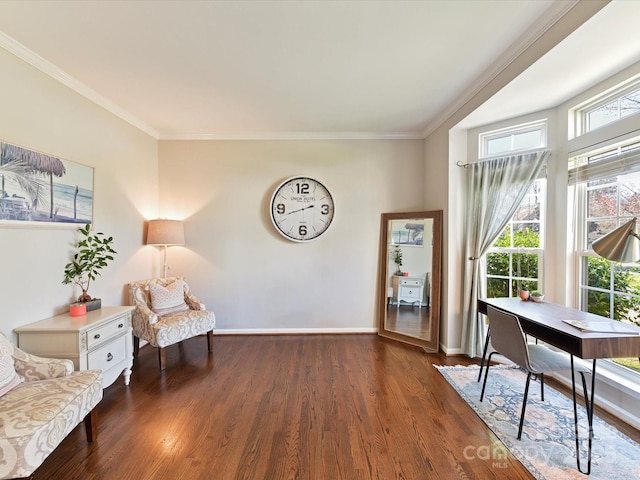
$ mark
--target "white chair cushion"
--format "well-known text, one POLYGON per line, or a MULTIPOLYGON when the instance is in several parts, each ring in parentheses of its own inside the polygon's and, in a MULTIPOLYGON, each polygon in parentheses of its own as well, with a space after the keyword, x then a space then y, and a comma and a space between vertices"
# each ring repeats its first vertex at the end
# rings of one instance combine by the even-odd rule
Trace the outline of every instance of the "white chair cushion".
POLYGON ((149 283, 149 288, 151 299, 151 308, 153 312, 159 315, 164 315, 188 310, 189 308, 185 301, 184 294, 185 288, 185 284, 184 280, 177 280, 165 287, 156 283, 149 283))

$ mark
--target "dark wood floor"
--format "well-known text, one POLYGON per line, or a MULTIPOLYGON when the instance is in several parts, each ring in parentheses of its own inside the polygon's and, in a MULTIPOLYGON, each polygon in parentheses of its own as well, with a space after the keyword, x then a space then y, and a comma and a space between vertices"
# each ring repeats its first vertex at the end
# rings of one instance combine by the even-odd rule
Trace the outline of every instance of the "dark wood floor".
POLYGON ((206 337, 194 338, 168 350, 166 372, 158 372, 156 349, 142 348, 128 388, 120 381, 108 388, 99 407, 99 430, 97 442, 87 445, 82 426, 74 430, 36 472, 33 479, 96 479, 275 480, 286 479, 313 480, 528 479, 533 478, 517 460, 510 456, 497 462, 478 454, 493 448, 498 440, 431 364, 468 364, 466 357, 447 357, 441 354, 426 354, 422 350, 372 335, 316 335, 308 336, 216 336, 213 354, 207 354, 206 337))
POLYGON ((386 328, 407 335, 419 338, 427 339, 431 338, 431 320, 430 322, 431 309, 426 306, 418 307, 415 305, 402 304, 399 308, 396 304, 387 304, 386 328))

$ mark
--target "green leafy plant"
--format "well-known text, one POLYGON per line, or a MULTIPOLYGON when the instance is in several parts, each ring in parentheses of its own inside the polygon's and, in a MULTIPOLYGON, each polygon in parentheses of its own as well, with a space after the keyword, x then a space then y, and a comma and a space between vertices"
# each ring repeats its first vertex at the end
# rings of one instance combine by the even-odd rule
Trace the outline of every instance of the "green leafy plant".
MULTIPOLYGON (((488 274, 500 277, 508 277, 512 275, 515 279, 512 285, 511 296, 509 290, 509 280, 505 278, 488 278, 487 293, 488 297, 501 297, 518 296, 521 289, 532 291, 539 288, 537 279, 539 275, 538 270, 538 254, 521 252, 522 253, 494 252, 486 255, 488 274)), ((507 227, 493 245, 495 247, 538 248, 540 244, 539 233, 535 230, 527 228, 513 232, 507 227)))
POLYGON ((396 245, 393 251, 392 250, 392 255, 394 263, 396 264, 397 268, 396 274, 401 273, 402 260, 403 254, 401 249, 397 246, 396 245))
POLYGON ((89 288, 91 281, 95 280, 100 273, 100 270, 106 267, 110 261, 115 260, 113 255, 117 253, 112 247, 113 241, 113 237, 107 237, 101 232, 93 233, 90 223, 86 225, 78 230, 82 237, 77 246, 77 252, 73 255, 72 259, 65 267, 63 284, 68 284, 73 283, 81 288, 82 293, 78 298, 78 302, 87 302, 93 299, 87 292, 89 288))

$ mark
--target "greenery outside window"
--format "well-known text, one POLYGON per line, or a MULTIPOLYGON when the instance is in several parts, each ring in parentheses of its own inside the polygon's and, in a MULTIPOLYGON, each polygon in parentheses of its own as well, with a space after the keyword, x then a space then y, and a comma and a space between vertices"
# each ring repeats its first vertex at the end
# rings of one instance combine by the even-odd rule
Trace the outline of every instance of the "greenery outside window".
MULTIPOLYGON (((579 307, 583 310, 616 320, 640 325, 640 264, 621 264, 607 260, 596 255, 591 248, 593 242, 597 239, 636 216, 640 216, 640 171, 621 175, 612 174, 608 177, 594 176, 592 180, 576 185, 578 202, 584 207, 577 210, 584 212, 578 242, 581 247, 578 252, 579 286, 579 307)), ((640 372, 640 364, 637 357, 630 359, 612 359, 617 363, 628 367, 640 372)), ((595 154, 578 163, 587 164, 602 161, 602 154, 595 154)))
POLYGON ((543 203, 546 181, 541 179, 536 181, 527 194, 509 223, 486 254, 487 276, 487 297, 517 297, 520 289, 525 288, 531 291, 542 290, 542 280, 541 276, 543 259, 542 230, 543 203))

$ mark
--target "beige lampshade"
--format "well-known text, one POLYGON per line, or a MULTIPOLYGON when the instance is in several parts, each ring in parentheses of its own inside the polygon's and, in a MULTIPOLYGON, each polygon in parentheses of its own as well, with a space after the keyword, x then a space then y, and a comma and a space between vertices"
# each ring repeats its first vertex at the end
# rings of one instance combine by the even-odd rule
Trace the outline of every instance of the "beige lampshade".
POLYGON ((633 219, 607 234, 594 242, 592 246, 595 253, 609 260, 624 263, 632 263, 640 261, 640 240, 635 230, 636 222, 636 218, 633 219))
POLYGON ((184 245, 185 243, 183 223, 179 220, 157 219, 148 221, 146 244, 149 245, 184 245))

